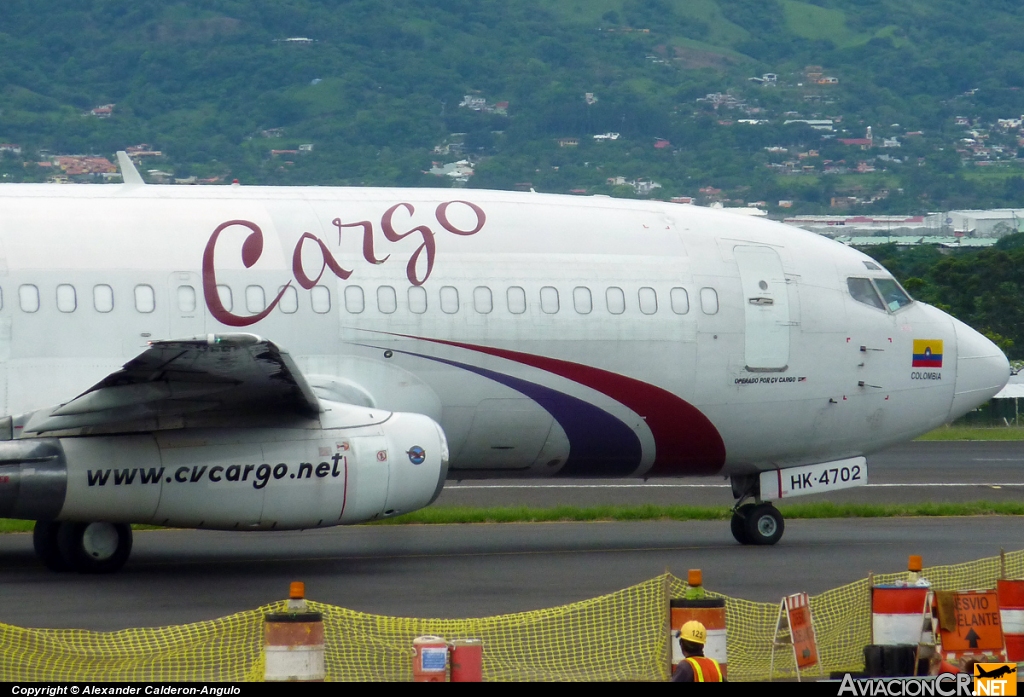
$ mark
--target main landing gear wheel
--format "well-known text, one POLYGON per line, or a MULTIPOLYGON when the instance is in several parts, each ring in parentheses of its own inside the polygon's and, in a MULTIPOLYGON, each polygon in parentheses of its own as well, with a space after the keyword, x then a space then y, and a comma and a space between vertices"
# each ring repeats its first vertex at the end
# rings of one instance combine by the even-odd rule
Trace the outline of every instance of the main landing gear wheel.
POLYGON ((742 544, 750 544, 746 530, 746 520, 749 513, 755 506, 752 502, 742 506, 734 512, 731 521, 731 531, 736 541, 742 544))
POLYGON ((80 573, 97 574, 115 572, 123 566, 129 557, 132 546, 132 533, 129 525, 122 523, 94 522, 92 523, 62 523, 57 534, 57 547, 63 560, 72 568, 80 573))
POLYGON ((771 503, 760 503, 752 506, 746 514, 744 529, 747 544, 762 545, 775 545, 781 538, 784 531, 784 520, 782 515, 771 503))

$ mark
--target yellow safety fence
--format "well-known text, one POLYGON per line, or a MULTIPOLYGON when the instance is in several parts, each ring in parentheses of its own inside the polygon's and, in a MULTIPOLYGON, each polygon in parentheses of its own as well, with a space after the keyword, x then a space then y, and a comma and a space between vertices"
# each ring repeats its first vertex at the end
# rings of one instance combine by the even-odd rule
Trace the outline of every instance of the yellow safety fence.
MULTIPOLYGON (((453 620, 401 618, 367 614, 310 601, 310 609, 323 613, 325 623, 327 680, 411 681, 411 649, 413 637, 424 635, 484 640, 483 679, 497 681, 663 680, 668 678, 667 599, 684 597, 686 582, 668 573, 648 581, 602 597, 548 609, 485 618, 453 620)), ((207 622, 159 628, 132 629, 109 633, 74 630, 26 629, 0 624, 0 681, 246 681, 262 679, 262 625, 264 612, 284 610, 281 602, 207 622)), ((869 581, 865 579, 810 597, 823 672, 861 670, 870 632, 869 581)), ((779 603, 761 603, 727 597, 729 676, 732 681, 769 680, 769 664, 779 603)), ((927 568, 921 573, 938 590, 992 588, 1000 574, 999 556, 962 564, 927 568)), ((1024 550, 1005 554, 1005 573, 1010 578, 1024 578, 1024 550)), ((776 655, 774 678, 794 675, 792 651, 783 650, 776 655)), ((906 577, 905 573, 875 575, 875 584, 893 583, 906 577)))

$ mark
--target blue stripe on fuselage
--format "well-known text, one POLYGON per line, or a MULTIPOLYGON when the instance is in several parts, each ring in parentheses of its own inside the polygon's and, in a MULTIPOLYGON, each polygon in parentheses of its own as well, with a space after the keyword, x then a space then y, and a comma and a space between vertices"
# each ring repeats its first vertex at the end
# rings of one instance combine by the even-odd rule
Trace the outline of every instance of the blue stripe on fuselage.
POLYGON ((555 476, 625 476, 635 471, 641 462, 642 446, 635 432, 622 421, 600 408, 583 400, 531 382, 490 370, 449 360, 406 351, 391 349, 396 352, 442 363, 469 371, 509 387, 527 396, 549 412, 566 434, 570 444, 569 458, 555 476))

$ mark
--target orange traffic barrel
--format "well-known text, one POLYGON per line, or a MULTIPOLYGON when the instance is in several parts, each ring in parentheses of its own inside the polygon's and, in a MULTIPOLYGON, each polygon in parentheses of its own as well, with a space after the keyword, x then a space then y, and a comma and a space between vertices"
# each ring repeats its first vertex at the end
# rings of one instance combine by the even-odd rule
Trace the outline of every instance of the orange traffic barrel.
POLYGON ((447 682, 448 655, 449 651, 447 642, 443 638, 435 636, 421 636, 414 639, 413 644, 413 672, 414 682, 447 682))
POLYGON ((1024 662, 1024 580, 1015 580, 999 579, 997 583, 997 588, 1001 622, 1007 656, 1007 660, 1011 662, 1024 662))
POLYGON ((704 655, 717 661, 721 667, 723 676, 727 677, 727 639, 726 610, 724 597, 713 599, 670 599, 672 641, 672 671, 683 658, 677 638, 679 629, 688 621, 695 620, 704 625, 706 632, 706 641, 704 649, 704 655))
MULTIPOLYGON (((930 588, 917 586, 876 586, 871 589, 872 630, 872 644, 885 646, 902 645, 917 645, 922 642, 926 623, 931 617, 930 588)), ((930 625, 928 631, 930 635, 930 625)))
POLYGON ((292 582, 286 612, 264 614, 264 631, 265 681, 296 681, 321 682, 325 680, 325 664, 324 627, 321 613, 307 611, 303 582, 292 582))
POLYGON ((482 682, 482 660, 483 644, 481 639, 457 639, 452 642, 451 649, 451 682, 482 682))

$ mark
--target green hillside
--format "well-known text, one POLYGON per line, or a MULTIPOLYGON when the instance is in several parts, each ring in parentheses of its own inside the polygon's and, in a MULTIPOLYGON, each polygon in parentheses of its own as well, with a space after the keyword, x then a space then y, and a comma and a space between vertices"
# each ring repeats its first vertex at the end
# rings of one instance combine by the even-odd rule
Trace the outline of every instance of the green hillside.
POLYGON ((0 173, 7 182, 61 177, 51 157, 62 154, 109 154, 126 146, 147 144, 142 169, 164 172, 153 177, 242 180, 250 183, 526 187, 547 191, 728 199, 731 203, 792 201, 792 212, 827 211, 838 193, 857 210, 915 212, 945 207, 1019 204, 1018 129, 995 124, 1024 114, 1024 5, 1006 0, 904 2, 895 0, 186 0, 73 0, 52 4, 8 0, 0 5, 0 142, 15 145, 0 156, 0 173), (870 125, 877 140, 897 139, 899 150, 844 145, 840 139, 862 138, 870 125), (460 178, 426 173, 461 159, 469 160, 474 173, 460 178), (832 120, 831 132, 785 121, 832 120), (643 191, 637 180, 652 180, 661 186, 643 191), (778 77, 771 83, 753 81, 768 72, 778 77), (969 176, 983 166, 985 178, 969 176))

